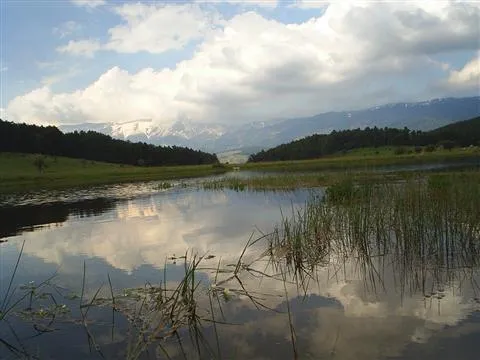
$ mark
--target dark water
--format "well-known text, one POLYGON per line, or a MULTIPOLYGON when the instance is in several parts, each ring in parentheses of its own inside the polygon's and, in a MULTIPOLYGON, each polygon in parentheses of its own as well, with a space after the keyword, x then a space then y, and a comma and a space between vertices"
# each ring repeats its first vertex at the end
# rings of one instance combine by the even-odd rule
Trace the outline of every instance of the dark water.
POLYGON ((480 295, 478 269, 468 262, 449 269, 437 264, 408 268, 400 266, 398 260, 387 256, 363 260, 331 253, 329 261, 315 268, 315 279, 299 282, 289 274, 280 274, 273 264, 261 258, 266 244, 260 241, 247 249, 241 261, 251 266, 240 273, 239 279, 231 279, 231 273, 219 274, 215 270, 220 262, 225 269, 234 268, 248 241, 270 231, 275 224, 305 202, 311 192, 306 190, 284 193, 263 192, 203 191, 181 187, 166 191, 156 190, 154 183, 95 188, 91 191, 57 193, 52 196, 26 196, 19 206, 11 206, 11 198, 0 210, 0 290, 0 303, 4 298, 23 243, 23 250, 13 284, 17 288, 12 299, 19 299, 29 288, 35 288, 55 274, 51 282, 35 292, 47 294, 37 302, 39 307, 52 305, 52 299, 72 310, 69 316, 56 315, 55 321, 22 319, 17 312, 30 306, 29 297, 24 298, 0 324, 0 359, 26 358, 59 359, 133 358, 131 326, 122 312, 112 312, 111 306, 91 307, 84 323, 79 308, 80 298, 85 269, 84 299, 93 299, 100 288, 99 297, 109 297, 109 277, 116 295, 125 289, 166 282, 173 288, 185 277, 184 260, 178 258, 186 253, 212 256, 203 260, 196 279, 202 282, 204 289, 198 291, 198 302, 202 317, 210 317, 208 288, 222 286, 218 293, 222 311, 216 311, 217 327, 205 322, 200 334, 201 345, 197 345, 188 329, 179 329, 179 336, 154 344, 140 354, 140 358, 294 359, 342 359, 478 359, 480 348, 480 295), (293 343, 289 312, 294 333, 293 343))

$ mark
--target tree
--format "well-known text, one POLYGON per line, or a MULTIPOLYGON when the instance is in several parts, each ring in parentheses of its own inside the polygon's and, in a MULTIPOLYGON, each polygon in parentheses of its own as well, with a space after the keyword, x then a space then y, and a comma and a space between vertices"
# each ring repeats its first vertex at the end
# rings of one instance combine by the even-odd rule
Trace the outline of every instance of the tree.
POLYGON ((37 169, 40 172, 44 172, 44 171, 47 166, 45 159, 43 156, 38 156, 34 159, 33 164, 37 169))

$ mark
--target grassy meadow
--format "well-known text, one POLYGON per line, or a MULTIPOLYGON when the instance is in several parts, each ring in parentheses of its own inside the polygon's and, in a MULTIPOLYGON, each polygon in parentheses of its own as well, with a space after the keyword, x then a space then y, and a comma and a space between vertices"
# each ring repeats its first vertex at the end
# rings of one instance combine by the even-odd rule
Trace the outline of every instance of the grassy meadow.
POLYGON ((32 154, 0 153, 0 192, 25 191, 39 189, 61 188, 88 185, 95 185, 126 182, 156 180, 163 180, 205 176, 226 172, 226 167, 215 165, 181 166, 144 167, 107 163, 62 157, 44 156, 32 154), (36 165, 39 158, 43 159, 41 169, 36 165))
MULTIPOLYGON (((333 172, 340 170, 360 180, 367 178, 397 178, 395 174, 383 175, 368 173, 371 169, 379 166, 402 165, 453 162, 475 160, 480 158, 480 151, 477 147, 446 150, 436 150, 432 152, 415 152, 413 148, 403 147, 401 155, 396 147, 374 148, 359 149, 311 160, 306 160, 248 163, 240 165, 241 170, 265 172, 272 171, 289 173, 300 172, 312 172, 310 174, 256 177, 240 180, 234 178, 205 183, 204 189, 216 189, 225 187, 240 190, 245 187, 264 189, 291 189, 297 187, 325 186, 335 182, 340 175, 333 172), (314 171, 323 173, 314 175, 314 171)), ((164 166, 158 167, 146 167, 106 163, 86 160, 30 154, 0 153, 0 193, 94 185, 153 180, 167 180, 183 178, 199 177, 224 173, 233 169, 233 165, 164 166), (37 159, 42 159, 40 165, 37 159)))
POLYGON ((401 147, 401 154, 398 147, 386 147, 384 148, 364 148, 336 154, 316 159, 249 163, 241 165, 241 169, 245 170, 280 171, 315 171, 341 169, 353 169, 368 170, 373 167, 393 165, 404 165, 449 162, 480 159, 480 148, 476 147, 466 148, 456 148, 451 150, 437 149, 431 152, 415 152, 413 147, 401 147))

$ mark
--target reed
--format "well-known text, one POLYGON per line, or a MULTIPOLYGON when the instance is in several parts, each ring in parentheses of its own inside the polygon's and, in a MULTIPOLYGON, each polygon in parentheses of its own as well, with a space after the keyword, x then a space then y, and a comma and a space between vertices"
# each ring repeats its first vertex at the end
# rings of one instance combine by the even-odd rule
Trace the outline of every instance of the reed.
MULTIPOLYGON (((295 210, 290 218, 284 218, 269 238, 270 257, 277 259, 281 255, 287 268, 300 280, 313 275, 315 267, 328 264, 332 253, 345 258, 356 258, 363 268, 372 268, 372 258, 391 256, 397 269, 396 274, 409 274, 428 268, 452 268, 477 266, 480 247, 480 184, 474 176, 459 175, 436 175, 423 179, 413 179, 396 183, 359 185, 347 180, 329 187, 324 195, 318 195, 309 200, 303 208, 295 210)), ((401 280, 406 287, 407 276, 403 276, 401 280)))

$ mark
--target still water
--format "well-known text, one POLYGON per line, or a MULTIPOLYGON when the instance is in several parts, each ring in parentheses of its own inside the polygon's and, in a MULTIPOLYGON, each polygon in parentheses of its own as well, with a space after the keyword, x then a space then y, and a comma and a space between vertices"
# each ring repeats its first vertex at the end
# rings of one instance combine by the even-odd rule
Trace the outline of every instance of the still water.
MULTIPOLYGON (((21 256, 11 289, 16 288, 11 302, 51 278, 47 285, 35 291, 44 295, 38 302, 40 307, 53 303, 70 309, 69 315, 56 314, 55 319, 24 319, 19 312, 32 304, 26 296, 0 325, 0 359, 28 358, 51 359, 120 358, 331 359, 478 359, 480 355, 479 271, 472 263, 449 270, 433 264, 422 268, 422 272, 392 265, 395 259, 378 256, 369 260, 367 266, 359 258, 341 258, 333 252, 329 261, 318 266, 315 279, 298 281, 261 258, 267 246, 261 239, 245 249, 246 244, 271 231, 273 226, 305 203, 312 191, 264 192, 203 191, 185 185, 159 192, 153 182, 57 194, 53 197, 42 196, 6 200, 0 210, 0 302, 4 299, 20 252, 21 256), (174 335, 150 344, 137 354, 133 349, 132 323, 123 311, 112 311, 112 306, 79 307, 81 300, 107 298, 111 292, 122 294, 125 289, 163 284, 174 289, 185 276, 185 264, 194 261, 193 255, 204 256, 194 276, 203 284, 198 294, 199 317, 211 319, 213 314, 218 324, 205 321, 193 336, 186 326, 174 335)), ((154 318, 142 319, 142 325, 154 318)))

